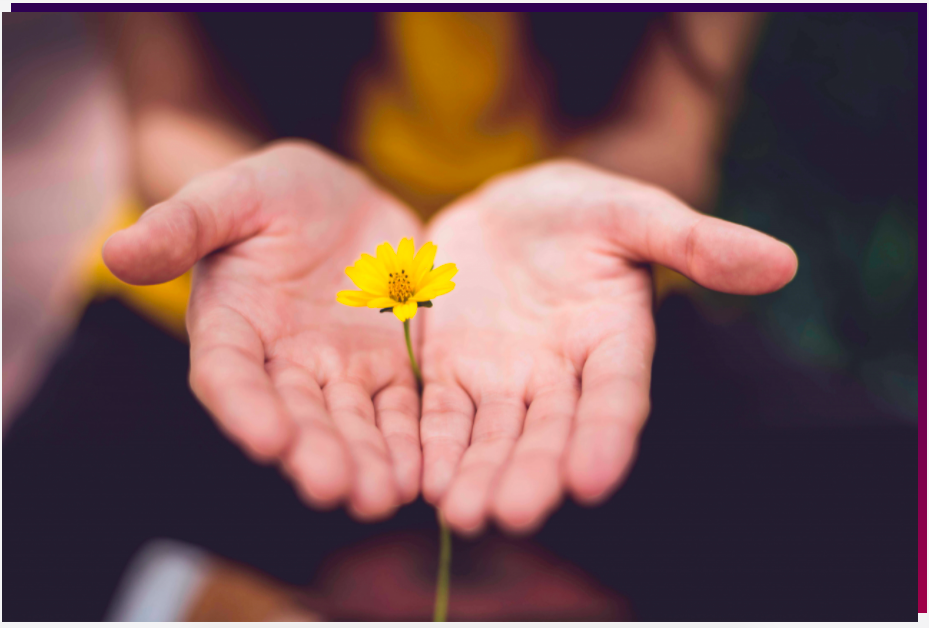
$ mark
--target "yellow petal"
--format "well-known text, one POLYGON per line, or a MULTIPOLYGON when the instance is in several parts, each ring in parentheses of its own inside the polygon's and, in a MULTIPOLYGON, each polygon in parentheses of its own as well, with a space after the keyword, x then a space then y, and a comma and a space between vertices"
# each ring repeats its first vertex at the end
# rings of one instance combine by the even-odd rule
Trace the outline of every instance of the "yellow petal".
POLYGON ((394 306, 393 312, 398 319, 403 322, 412 318, 415 316, 418 307, 416 302, 412 300, 406 303, 394 306))
POLYGON ((414 295, 412 299, 420 302, 425 301, 449 292, 456 286, 450 280, 457 272, 456 264, 448 263, 430 271, 419 285, 419 289, 414 295))
POLYGON ((368 293, 379 296, 386 296, 388 293, 388 285, 381 277, 366 270, 360 269, 356 266, 346 268, 345 273, 355 284, 360 289, 368 293))
POLYGON ((413 286, 414 292, 418 290, 424 278, 430 271, 434 262, 437 248, 432 242, 428 242, 421 247, 414 260, 411 276, 411 285, 413 286))
POLYGON ((434 269, 428 273, 419 287, 421 289, 428 287, 432 283, 448 281, 457 274, 457 266, 453 263, 448 263, 434 269))
POLYGON ((392 247, 389 243, 385 242, 378 246, 376 251, 377 257, 388 273, 395 273, 399 271, 396 255, 392 247))
POLYGON ((378 297, 373 299, 367 303, 367 307, 372 308, 377 308, 379 309, 387 307, 395 307, 399 304, 389 297, 378 297))
POLYGON ((372 299, 376 298, 375 295, 360 291, 345 290, 337 293, 337 302, 348 306, 357 307, 365 307, 372 299))
POLYGON ((411 300, 419 302, 427 301, 450 292, 455 288, 455 284, 450 281, 445 281, 443 282, 435 282, 431 283, 413 296, 411 300))
POLYGON ((379 277, 386 283, 388 280, 388 272, 379 260, 366 253, 362 253, 360 259, 355 263, 355 267, 379 277))
POLYGON ((404 270, 409 274, 411 273, 413 265, 413 259, 415 248, 413 239, 409 238, 402 238, 397 250, 397 258, 399 266, 399 269, 404 270))

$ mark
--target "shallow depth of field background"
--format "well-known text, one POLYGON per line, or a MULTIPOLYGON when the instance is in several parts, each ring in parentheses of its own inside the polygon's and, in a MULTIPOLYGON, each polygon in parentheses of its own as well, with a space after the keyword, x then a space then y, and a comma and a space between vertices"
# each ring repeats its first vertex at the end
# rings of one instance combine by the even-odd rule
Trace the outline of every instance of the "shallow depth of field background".
MULTIPOLYGON (((918 243, 921 182, 919 66, 918 20, 909 14, 782 14, 770 16, 748 76, 744 97, 723 158, 721 184, 714 215, 765 231, 795 247, 800 269, 792 283, 778 293, 755 298, 731 297, 701 289, 662 298, 656 313, 659 334, 654 397, 655 413, 662 416, 679 408, 708 408, 706 416, 752 410, 741 420, 794 429, 887 425, 916 426, 918 409, 918 243), (678 322, 700 320, 693 328, 678 322)), ((112 208, 130 194, 128 110, 110 60, 80 15, 15 13, 3 17, 3 431, 30 400, 87 301, 75 271, 112 208)))

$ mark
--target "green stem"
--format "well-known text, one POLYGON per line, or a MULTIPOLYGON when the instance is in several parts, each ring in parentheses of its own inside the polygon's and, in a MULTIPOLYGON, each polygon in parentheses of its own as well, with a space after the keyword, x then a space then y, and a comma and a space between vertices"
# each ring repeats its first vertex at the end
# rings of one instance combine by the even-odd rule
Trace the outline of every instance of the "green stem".
POLYGON ((421 373, 412 348, 409 319, 403 322, 406 342, 410 360, 413 372, 421 389, 423 381, 421 373))
POLYGON ((451 535, 448 528, 439 515, 440 537, 440 547, 439 564, 433 620, 435 622, 445 622, 447 614, 449 595, 451 552, 451 535))
MULTIPOLYGON (((451 552, 451 535, 449 530, 440 515, 438 518, 440 530, 440 552, 433 620, 435 622, 446 622, 449 595, 451 552)), ((412 348, 409 319, 404 323, 404 332, 411 365, 413 371, 421 391, 423 382, 421 373, 412 348)))

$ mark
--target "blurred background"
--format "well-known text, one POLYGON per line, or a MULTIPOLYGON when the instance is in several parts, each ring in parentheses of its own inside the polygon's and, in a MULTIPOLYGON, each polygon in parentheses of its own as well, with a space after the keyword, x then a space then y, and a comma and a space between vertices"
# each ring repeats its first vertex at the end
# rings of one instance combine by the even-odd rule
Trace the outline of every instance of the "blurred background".
MULTIPOLYGON (((199 473, 204 463, 182 457, 171 472, 147 470, 144 483, 116 479, 132 460, 93 458, 123 435, 137 446, 131 456, 164 465, 142 442, 166 424, 221 439, 187 391, 183 317, 189 278, 144 290, 123 285, 107 273, 98 256, 103 239, 193 176, 279 137, 304 136, 354 160, 428 219, 438 208, 497 173, 564 153, 664 186, 703 211, 762 230, 794 246, 801 265, 794 281, 776 294, 748 299, 712 293, 665 269, 655 268, 659 341, 652 394, 654 407, 636 469, 617 499, 598 513, 618 512, 636 545, 613 548, 629 565, 623 576, 606 576, 602 547, 569 550, 553 537, 578 534, 569 504, 533 541, 489 540, 456 548, 459 618, 501 618, 518 598, 527 618, 763 618, 749 612, 774 597, 785 600, 781 618, 833 618, 824 610, 844 603, 853 618, 895 618, 900 600, 915 598, 915 551, 902 538, 915 539, 916 431, 918 404, 917 292, 920 179, 919 32, 917 13, 817 13, 757 14, 130 14, 3 14, 3 371, 5 596, 10 618, 314 618, 415 618, 431 601, 430 530, 417 538, 418 516, 401 514, 364 545, 353 544, 341 518, 325 524, 332 542, 310 549, 301 508, 285 486, 274 490, 291 518, 277 550, 248 545, 260 528, 217 533, 224 503, 177 496, 162 508, 151 495, 172 492, 156 479, 199 473), (135 532, 108 532, 123 543, 93 565, 75 544, 100 515, 108 522, 150 521, 135 532), (699 530, 725 519, 754 529, 739 548, 723 547, 699 530), (400 571, 412 579, 389 602, 369 599, 400 571), (734 461, 726 443, 746 445, 737 466, 700 471, 709 456, 734 461), (93 469, 73 491, 47 468, 93 469), (823 526, 825 538, 777 537, 804 521, 823 526), (735 585, 727 577, 749 563, 768 573, 735 585), (78 519, 72 536, 58 534, 52 522, 64 512, 78 519), (807 556, 794 566, 760 560, 757 553, 807 556), (662 563, 664 533, 677 539, 677 562, 662 563), (282 558, 294 544, 308 557, 300 570, 282 558), (683 521, 687 530, 643 533, 657 522, 683 521), (762 488, 778 472, 783 483, 744 493, 736 477, 762 488), (166 398, 144 413, 126 399, 166 398), (128 420, 156 431, 122 433, 128 420), (797 441, 807 457, 784 458, 797 441), (854 561, 848 547, 871 542, 854 561), (85 591, 70 584, 82 578, 97 585, 85 591), (696 469, 688 481, 668 470, 696 469), (166 513, 188 513, 187 526, 166 513), (791 499, 788 485, 808 491, 791 499), (750 510, 777 530, 760 527, 750 510)), ((238 481, 244 493, 281 482, 270 469, 260 478, 229 444, 211 482, 238 481)))

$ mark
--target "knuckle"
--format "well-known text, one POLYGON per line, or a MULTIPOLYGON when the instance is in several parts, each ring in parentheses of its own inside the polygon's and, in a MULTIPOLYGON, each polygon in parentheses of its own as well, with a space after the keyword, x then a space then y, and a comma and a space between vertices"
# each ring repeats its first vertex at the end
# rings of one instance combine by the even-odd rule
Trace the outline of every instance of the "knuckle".
POLYGON ((389 414, 397 414, 405 416, 414 416, 418 415, 418 399, 411 395, 398 395, 380 399, 376 407, 378 415, 389 414))
POLYGON ((410 448, 414 448, 418 450, 420 446, 418 435, 406 432, 395 432, 385 435, 385 439, 391 447, 410 448))
POLYGON ((423 414, 436 415, 464 415, 473 413, 474 409, 473 403, 466 396, 463 392, 459 392, 446 388, 432 388, 427 390, 428 392, 423 399, 423 414))
POLYGON ((682 248, 686 266, 692 273, 694 270, 700 244, 700 239, 702 231, 702 226, 705 220, 703 217, 699 217, 690 225, 686 231, 682 248))
POLYGON ((422 443, 424 452, 432 456, 432 454, 443 457, 456 457, 461 455, 466 449, 466 445, 459 439, 452 435, 443 433, 429 433, 422 436, 422 443))
POLYGON ((515 443, 519 435, 519 431, 511 428, 499 427, 493 427, 474 432, 473 443, 489 444, 504 443, 515 443))
POLYGON ((368 422, 373 422, 374 418, 372 408, 369 400, 363 399, 359 397, 352 396, 352 398, 345 400, 341 405, 340 410, 347 415, 358 417, 368 422))

